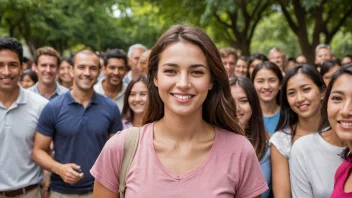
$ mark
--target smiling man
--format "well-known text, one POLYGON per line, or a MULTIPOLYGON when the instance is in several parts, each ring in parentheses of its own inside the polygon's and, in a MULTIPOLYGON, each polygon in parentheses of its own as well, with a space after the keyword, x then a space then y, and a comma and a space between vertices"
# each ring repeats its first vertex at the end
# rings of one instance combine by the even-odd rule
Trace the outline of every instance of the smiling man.
POLYGON ((7 197, 30 198, 41 198, 39 184, 41 182, 42 176, 40 167, 32 160, 31 155, 33 147, 33 140, 35 133, 38 120, 41 112, 47 102, 46 99, 34 93, 24 89, 18 85, 18 80, 22 72, 23 49, 21 45, 16 39, 0 37, 0 162, 1 166, 0 177, 0 198, 7 197))
POLYGON ((121 113, 123 108, 124 102, 124 95, 128 85, 124 83, 123 80, 127 70, 127 57, 121 50, 117 49, 112 49, 107 52, 104 56, 104 64, 101 70, 105 73, 105 78, 97 83, 94 87, 94 89, 97 93, 105 95, 114 100, 121 113))
POLYGON ((35 140, 33 152, 33 159, 41 166, 52 173, 50 185, 51 191, 51 198, 81 197, 89 198, 92 197, 94 179, 89 172, 107 140, 118 131, 122 130, 122 124, 119 110, 113 101, 104 96, 95 93, 93 87, 99 75, 99 58, 94 52, 87 50, 77 52, 73 59, 73 72, 74 82, 72 90, 66 92, 52 101, 44 108, 39 120, 35 140), (47 152, 53 139, 55 155, 53 159, 47 152))
POLYGON ((50 47, 44 47, 38 49, 35 56, 34 60, 35 64, 33 68, 36 73, 37 71, 38 77, 38 82, 33 86, 27 89, 34 92, 50 100, 62 94, 68 90, 68 89, 60 85, 56 80, 60 58, 59 53, 54 49, 50 47))

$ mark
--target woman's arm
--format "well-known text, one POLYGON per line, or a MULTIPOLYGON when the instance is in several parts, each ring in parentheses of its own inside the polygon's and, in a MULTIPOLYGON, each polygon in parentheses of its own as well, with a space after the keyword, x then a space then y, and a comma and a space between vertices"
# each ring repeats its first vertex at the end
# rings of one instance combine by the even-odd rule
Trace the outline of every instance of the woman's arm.
POLYGON ((105 187, 99 182, 96 179, 94 183, 93 197, 96 198, 120 198, 119 193, 116 193, 111 191, 105 187))
POLYGON ((270 150, 271 154, 272 172, 272 187, 274 195, 275 198, 290 198, 291 196, 290 178, 289 171, 289 166, 288 159, 283 156, 276 148, 272 143, 270 150))

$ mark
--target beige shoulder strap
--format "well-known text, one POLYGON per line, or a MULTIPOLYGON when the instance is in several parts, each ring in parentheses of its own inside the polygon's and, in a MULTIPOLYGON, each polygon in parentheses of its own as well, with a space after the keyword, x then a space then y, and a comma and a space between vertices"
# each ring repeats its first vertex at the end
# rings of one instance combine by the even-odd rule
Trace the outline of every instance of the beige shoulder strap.
POLYGON ((120 172, 119 179, 119 188, 120 198, 124 198, 126 186, 126 176, 129 169, 134 156, 136 152, 138 146, 140 129, 137 127, 133 127, 129 129, 124 147, 124 155, 120 172))

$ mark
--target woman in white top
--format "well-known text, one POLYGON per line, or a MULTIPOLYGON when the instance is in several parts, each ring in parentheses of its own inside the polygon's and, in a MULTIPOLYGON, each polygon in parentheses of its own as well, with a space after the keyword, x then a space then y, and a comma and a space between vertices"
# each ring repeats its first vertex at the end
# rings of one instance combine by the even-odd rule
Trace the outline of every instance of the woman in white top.
POLYGON ((309 64, 304 64, 293 68, 288 71, 283 81, 281 99, 281 113, 279 122, 275 133, 272 136, 270 140, 271 146, 272 174, 273 193, 275 197, 281 198, 287 198, 291 197, 291 193, 289 169, 289 162, 291 146, 295 140, 302 136, 316 132, 319 126, 320 114, 320 107, 321 99, 323 96, 325 88, 324 82, 317 70, 309 64))

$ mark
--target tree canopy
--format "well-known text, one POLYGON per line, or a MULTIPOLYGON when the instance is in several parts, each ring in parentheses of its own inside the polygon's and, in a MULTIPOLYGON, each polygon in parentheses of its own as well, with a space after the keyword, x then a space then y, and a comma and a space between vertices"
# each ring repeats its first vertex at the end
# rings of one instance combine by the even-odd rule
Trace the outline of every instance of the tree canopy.
POLYGON ((312 63, 314 56, 314 49, 318 43, 332 44, 336 55, 351 54, 345 50, 351 50, 351 41, 342 41, 344 37, 351 38, 352 27, 346 25, 352 21, 352 4, 347 0, 328 1, 324 0, 263 0, 259 1, 247 0, 228 0, 220 1, 214 0, 192 1, 185 0, 175 1, 168 1, 148 0, 144 1, 130 0, 84 0, 80 1, 64 0, 0 0, 0 35, 16 37, 28 46, 32 54, 38 48, 44 46, 52 46, 62 53, 66 51, 70 52, 87 47, 93 50, 102 51, 111 48, 127 49, 130 44, 141 43, 151 48, 161 33, 174 23, 186 23, 201 27, 206 31, 219 47, 231 46, 241 51, 244 56, 254 52, 260 52, 266 54, 271 47, 279 47, 284 49, 289 56, 296 56, 303 53, 312 63))

